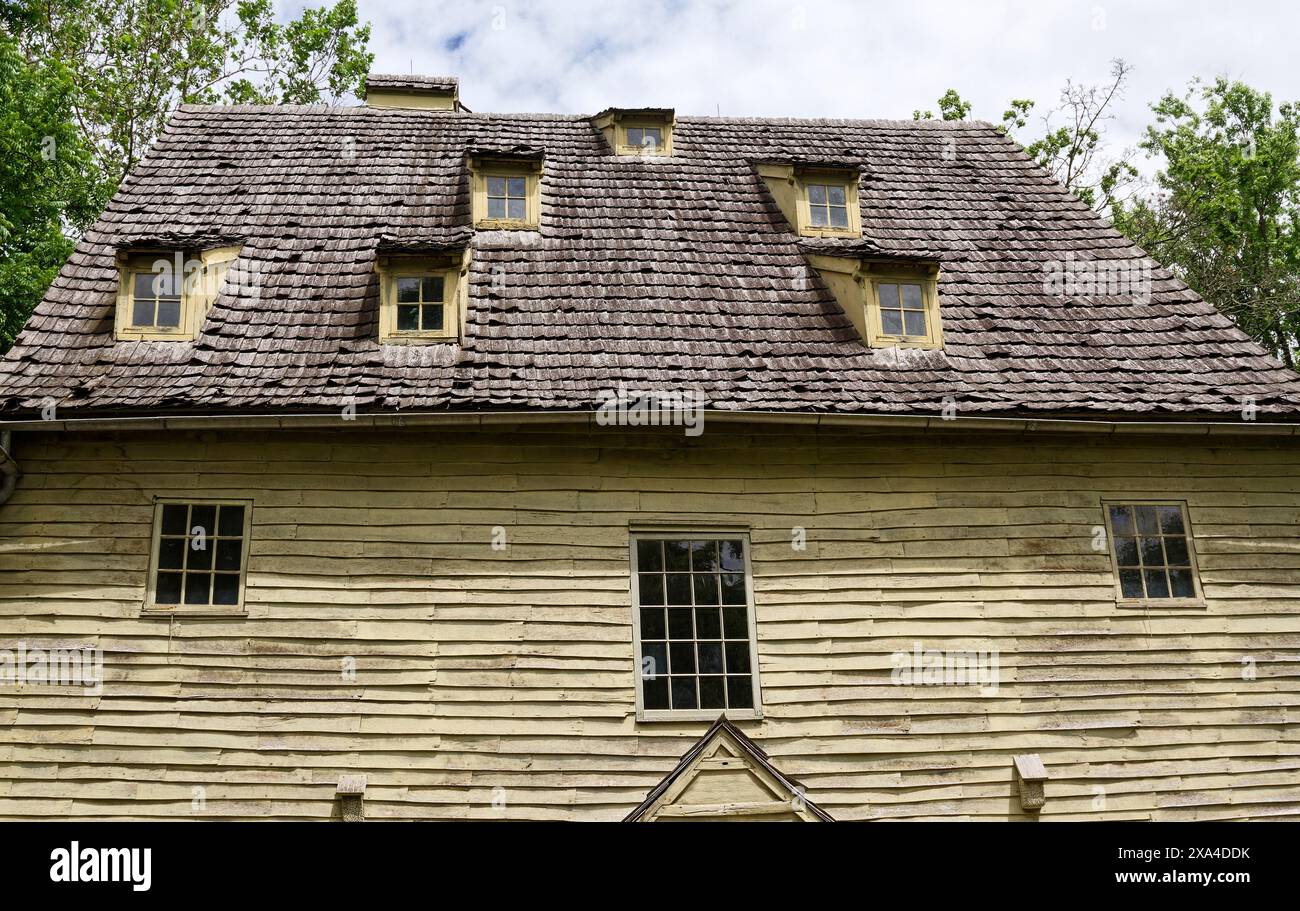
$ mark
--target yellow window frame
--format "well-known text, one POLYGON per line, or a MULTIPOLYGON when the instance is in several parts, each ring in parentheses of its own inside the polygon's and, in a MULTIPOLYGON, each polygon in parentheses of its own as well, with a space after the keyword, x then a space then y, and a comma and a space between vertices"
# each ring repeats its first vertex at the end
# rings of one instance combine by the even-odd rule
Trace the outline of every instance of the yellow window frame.
POLYGON ((462 274, 465 264, 460 257, 427 257, 389 256, 381 257, 377 265, 380 284, 379 341, 383 344, 419 344, 440 343, 458 340, 464 311, 462 274), (398 328, 398 280, 405 278, 441 278, 444 284, 443 309, 443 328, 435 330, 402 330, 398 328))
POLYGON ((472 216, 476 228, 486 230, 537 230, 540 226, 540 188, 541 164, 532 162, 504 162, 480 161, 472 164, 472 216), (526 212, 524 219, 494 218, 489 216, 488 181, 490 177, 525 179, 526 212))
POLYGON ((119 254, 117 260, 119 274, 115 316, 115 338, 119 341, 192 341, 196 339, 201 325, 217 296, 230 266, 239 256, 240 248, 235 245, 209 249, 196 254, 176 249, 138 250, 119 254), (181 274, 179 323, 176 327, 140 326, 134 324, 135 294, 135 277, 142 274, 162 275, 168 271, 181 274))
POLYGON ((870 347, 893 347, 939 349, 943 347, 943 338, 936 276, 909 272, 873 273, 869 275, 866 295, 867 323, 867 342, 870 347), (921 311, 925 314, 926 332, 923 336, 885 332, 880 291, 881 285, 901 285, 905 284, 919 285, 922 291, 923 305, 921 311))

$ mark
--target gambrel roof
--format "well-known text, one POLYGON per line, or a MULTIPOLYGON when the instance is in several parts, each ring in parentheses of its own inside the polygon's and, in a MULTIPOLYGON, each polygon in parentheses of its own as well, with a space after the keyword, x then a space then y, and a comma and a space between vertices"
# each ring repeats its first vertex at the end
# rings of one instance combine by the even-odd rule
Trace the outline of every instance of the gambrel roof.
POLYGON ((357 107, 183 107, 82 242, 0 368, 0 415, 14 417, 56 402, 60 415, 334 412, 352 403, 360 411, 591 410, 620 381, 634 388, 701 390, 712 410, 937 415, 951 402, 962 414, 1236 420, 1251 396, 1260 421, 1300 421, 1300 381, 1184 285, 1158 266, 1149 303, 1126 297, 1061 298, 1044 285, 1048 263, 1139 258, 1139 251, 1035 166, 1019 147, 984 123, 676 118, 672 156, 616 157, 587 116, 497 115, 357 107), (238 243, 257 283, 217 298, 195 342, 114 341, 115 254, 135 246, 238 243), (938 262, 944 350, 868 349, 808 258, 827 251, 938 262), (376 258, 383 250, 455 250, 470 247, 469 305, 464 339, 458 344, 385 346, 378 343, 376 258), (757 162, 843 162, 861 170, 862 241, 808 240, 795 234, 756 172, 757 162), (474 232, 467 153, 522 151, 544 155, 540 231, 474 232))

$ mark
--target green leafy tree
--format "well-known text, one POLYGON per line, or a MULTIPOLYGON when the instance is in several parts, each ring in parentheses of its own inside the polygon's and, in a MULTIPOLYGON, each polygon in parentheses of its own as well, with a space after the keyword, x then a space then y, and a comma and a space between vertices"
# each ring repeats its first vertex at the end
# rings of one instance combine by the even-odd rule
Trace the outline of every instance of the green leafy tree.
POLYGON ((369 25, 359 25, 355 0, 338 0, 333 6, 307 9, 290 23, 277 22, 272 0, 26 0, 7 15, 28 60, 57 59, 72 72, 74 83, 73 107, 78 124, 91 143, 106 181, 114 188, 159 135, 175 108, 182 103, 330 103, 360 89, 374 56, 367 52, 369 25))
POLYGON ((1220 78, 1209 84, 1194 81, 1185 95, 1168 94, 1152 107, 1156 118, 1140 146, 1151 156, 1163 158, 1164 168, 1156 176, 1158 193, 1117 209, 1115 224, 1159 261, 1167 265, 1287 365, 1295 367, 1300 349, 1300 105, 1286 102, 1275 108, 1271 95, 1257 91, 1240 82, 1220 78))
POLYGON ((72 75, 57 62, 28 63, 11 37, 0 29, 0 351, 7 349, 73 247, 65 232, 83 229, 97 214, 104 201, 92 157, 79 132, 72 113, 72 75))

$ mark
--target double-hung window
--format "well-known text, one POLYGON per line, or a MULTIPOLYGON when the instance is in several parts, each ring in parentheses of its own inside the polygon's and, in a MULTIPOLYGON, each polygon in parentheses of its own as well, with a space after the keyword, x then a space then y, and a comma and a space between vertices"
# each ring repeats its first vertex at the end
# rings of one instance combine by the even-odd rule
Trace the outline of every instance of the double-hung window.
POLYGON ((754 611, 747 536, 739 534, 688 534, 636 534, 632 540, 634 625, 638 664, 638 717, 647 720, 670 719, 713 719, 723 712, 734 718, 754 718, 760 714, 754 611))

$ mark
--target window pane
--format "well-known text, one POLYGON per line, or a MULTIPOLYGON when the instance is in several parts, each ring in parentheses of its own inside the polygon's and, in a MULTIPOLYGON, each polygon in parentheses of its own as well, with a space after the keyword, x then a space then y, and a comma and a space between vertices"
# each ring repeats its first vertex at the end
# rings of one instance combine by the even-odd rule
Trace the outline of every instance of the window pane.
POLYGON ((897 308, 899 305, 899 292, 897 284, 889 283, 883 283, 878 286, 878 295, 881 308, 897 308))
POLYGON ((663 142, 661 129, 657 128, 646 128, 643 133, 643 137, 640 144, 645 148, 652 150, 657 149, 663 142))
POLYGON ((400 303, 418 303, 420 298, 420 279, 411 277, 397 278, 397 301, 400 303))
POLYGON ((397 307, 397 327, 399 331, 416 331, 419 327, 419 305, 401 305, 397 307))
POLYGON ((926 327, 926 314, 922 311, 909 311, 903 311, 906 334, 910 336, 918 336, 922 337, 927 334, 926 327))
POLYGON ((700 681, 699 694, 701 708, 708 709, 724 709, 726 704, 724 678, 720 677, 702 677, 700 681))
POLYGON ((1196 593, 1192 574, 1190 569, 1171 569, 1170 573, 1171 589, 1174 597, 1183 598, 1196 598, 1196 593))
POLYGON ((158 573, 155 595, 155 603, 161 605, 178 605, 181 599, 182 577, 181 573, 158 573))
POLYGON ((695 601, 696 605, 711 605, 720 603, 719 592, 718 575, 711 573, 693 573, 695 601))
POLYGON ((829 208, 830 220, 830 225, 833 227, 843 228, 848 226, 848 218, 847 209, 842 207, 833 206, 829 208))
POLYGON ((1185 532, 1181 508, 1176 506, 1162 506, 1158 508, 1160 527, 1162 532, 1167 535, 1184 535, 1185 532))
POLYGON ((667 676, 669 672, 668 657, 668 645, 663 642, 652 642, 643 645, 641 668, 640 672, 643 681, 667 676))
POLYGON ((901 305, 904 309, 921 310, 924 308, 922 289, 920 285, 914 284, 904 284, 900 286, 901 298, 901 305))
POLYGON ((640 573, 639 578, 639 591, 640 603, 644 605, 659 605, 664 604, 664 588, 663 575, 658 573, 640 573))
POLYGON ((216 546, 216 569, 237 571, 241 568, 242 540, 235 539, 233 540, 220 540, 216 546))
POLYGON ((846 187, 842 185, 832 185, 827 188, 827 199, 832 206, 842 207, 846 206, 846 187))
POLYGON ((743 639, 748 640, 749 632, 746 609, 742 607, 734 608, 728 607, 723 609, 723 618, 724 634, 727 639, 743 639))
POLYGON ((162 534, 167 535, 186 535, 189 529, 188 522, 188 506, 175 504, 163 506, 162 525, 162 534))
POLYGON ((722 596, 722 603, 729 605, 745 605, 747 601, 744 580, 744 576, 740 574, 723 574, 721 578, 722 596))
POLYGON ((671 677, 672 709, 693 709, 698 708, 696 697, 696 679, 692 677, 671 677))
POLYGON ((1134 535, 1136 530, 1130 507, 1115 506, 1110 508, 1112 530, 1115 535, 1134 535))
POLYGON ((1160 538, 1141 538, 1140 547, 1142 558, 1143 566, 1154 567, 1163 566, 1165 561, 1160 538))
POLYGON ((209 604, 209 589, 211 576, 205 573, 187 573, 185 579, 185 603, 189 605, 204 605, 209 604))
POLYGON ((728 676, 727 680, 728 698, 728 708, 753 708, 752 680, 751 676, 728 676))
POLYGON ((187 562, 186 569, 211 570, 213 558, 213 545, 211 539, 200 539, 196 537, 191 539, 186 555, 187 562))
POLYGON ((829 216, 827 210, 824 206, 814 206, 810 208, 810 224, 815 227, 829 226, 829 216))
POLYGON ((426 304, 421 306, 422 318, 422 324, 421 328, 425 331, 439 331, 443 329, 443 315, 444 309, 442 304, 426 304))
POLYGON ((488 201, 488 217, 495 219, 504 219, 506 216, 506 200, 503 198, 490 197, 488 201))
POLYGON ((1139 599, 1144 597, 1144 591, 1141 570, 1121 570, 1120 575, 1121 589, 1123 597, 1129 599, 1139 599))
POLYGON ((1186 539, 1179 537, 1166 537, 1164 542, 1167 559, 1170 566, 1190 566, 1190 557, 1186 539))
POLYGON ((489 196, 496 197, 504 197, 506 194, 506 178, 498 176, 489 176, 487 179, 487 191, 489 196))
POLYGON ((668 627, 670 639, 677 640, 690 639, 694 638, 692 609, 668 609, 668 627))
POLYGON ((180 538, 165 538, 160 541, 158 566, 163 569, 179 569, 183 568, 185 553, 185 540, 180 538))
POLYGON ((689 558, 689 543, 684 541, 664 541, 664 549, 666 570, 688 572, 690 567, 689 558))
POLYGON ((522 198, 526 196, 526 178, 520 177, 512 177, 508 179, 508 196, 516 198, 522 198))
POLYGON ((149 272, 138 272, 134 273, 133 292, 133 296, 136 300, 147 299, 152 299, 158 296, 156 292, 154 283, 155 275, 149 272))
POLYGON ((897 310, 883 310, 881 313, 883 332, 888 335, 903 335, 903 329, 902 312, 897 310))
POLYGON ((1146 583, 1148 598, 1166 598, 1170 595, 1167 577, 1163 569, 1156 570, 1146 570, 1144 574, 1146 583))
POLYGON ((699 671, 703 674, 723 674, 723 655, 722 642, 699 642, 698 648, 699 671))
POLYGON ((643 143, 644 133, 643 128, 633 127, 627 128, 627 143, 631 146, 639 146, 643 143))
POLYGON ((710 541, 696 541, 691 543, 691 567, 694 572, 715 572, 718 568, 718 541, 708 540, 710 541))
POLYGON ((637 561, 638 569, 643 572, 652 571, 661 571, 663 567, 663 555, 662 542, 657 540, 638 540, 637 545, 637 561))
POLYGON ((725 571, 743 572, 745 567, 744 560, 744 542, 739 540, 720 541, 721 569, 725 571))
POLYGON ((213 595, 213 605, 229 606, 238 604, 239 580, 239 575, 218 573, 214 576, 213 595))
POLYGON ((508 201, 507 216, 509 219, 522 221, 526 219, 526 201, 521 198, 512 198, 508 201))
POLYGON ((701 639, 720 639, 722 635, 721 618, 719 609, 714 607, 701 607, 696 609, 695 618, 697 636, 701 639))
POLYGON ((144 299, 137 297, 133 304, 132 315, 132 325, 138 327, 147 327, 154 325, 154 315, 155 303, 152 298, 144 299))
POLYGON ((180 301, 176 299, 163 299, 158 302, 157 310, 156 325, 163 328, 178 328, 180 323, 180 301))
POLYGON ((1159 535, 1159 523, 1157 506, 1136 506, 1135 511, 1139 534, 1145 535, 1159 535))
POLYGON ((732 674, 750 672, 750 645, 747 641, 727 642, 725 646, 726 663, 727 673, 732 674))
POLYGON ((669 709, 669 678, 661 677, 653 681, 643 681, 643 698, 644 708, 648 710, 669 709))
POLYGON ((244 507, 240 505, 224 505, 219 508, 218 534, 222 536, 237 536, 242 537, 244 529, 244 507))
POLYGON ((694 643, 688 641, 684 642, 673 642, 670 646, 670 671, 673 675, 692 674, 696 671, 695 657, 696 647, 694 643))
POLYGON ((666 638, 667 627, 664 609, 656 608, 641 609, 641 635, 643 639, 653 640, 666 638))
POLYGON ((1122 567, 1139 566, 1137 539, 1130 537, 1116 537, 1115 542, 1115 550, 1118 565, 1122 567))
POLYGON ((190 533, 203 535, 209 537, 216 533, 216 518, 217 506, 210 504, 192 506, 190 516, 190 533))
POLYGON ((673 573, 667 575, 666 603, 670 605, 692 605, 692 593, 691 576, 687 573, 673 573))
POLYGON ((826 185, 812 184, 808 186, 808 195, 809 201, 812 206, 825 206, 827 203, 827 189, 826 185))
POLYGON ((421 300, 426 303, 435 302, 442 302, 444 299, 445 280, 441 277, 426 277, 421 280, 421 300))

